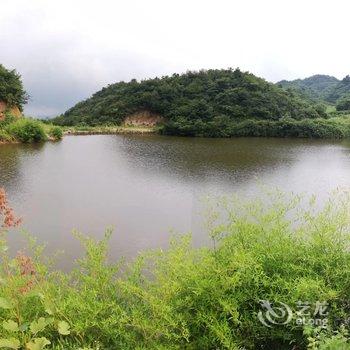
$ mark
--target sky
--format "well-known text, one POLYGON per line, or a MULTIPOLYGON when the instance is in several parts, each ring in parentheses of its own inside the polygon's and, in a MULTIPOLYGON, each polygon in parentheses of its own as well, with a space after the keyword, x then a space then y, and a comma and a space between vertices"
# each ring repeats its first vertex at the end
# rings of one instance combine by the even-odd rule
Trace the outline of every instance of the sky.
POLYGON ((348 0, 215 0, 209 1, 185 0, 98 0, 0 0, 0 63, 8 68, 15 69, 21 74, 25 87, 32 100, 24 107, 27 115, 45 117, 58 115, 108 84, 123 80, 142 79, 200 69, 238 67, 245 71, 249 71, 272 82, 306 77, 315 74, 328 74, 341 78, 350 73, 349 18, 350 4, 348 0))

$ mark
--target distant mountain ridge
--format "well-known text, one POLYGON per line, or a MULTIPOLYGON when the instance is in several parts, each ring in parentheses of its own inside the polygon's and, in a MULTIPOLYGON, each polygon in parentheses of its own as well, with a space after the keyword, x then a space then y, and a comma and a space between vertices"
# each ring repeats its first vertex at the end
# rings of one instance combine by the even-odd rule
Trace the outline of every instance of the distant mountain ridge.
POLYGON ((308 98, 314 101, 320 101, 334 104, 341 98, 345 96, 350 94, 350 77, 346 76, 344 79, 340 80, 335 77, 327 75, 322 75, 318 74, 304 79, 298 79, 290 81, 284 80, 277 83, 277 85, 287 90, 291 89, 296 91, 308 98))

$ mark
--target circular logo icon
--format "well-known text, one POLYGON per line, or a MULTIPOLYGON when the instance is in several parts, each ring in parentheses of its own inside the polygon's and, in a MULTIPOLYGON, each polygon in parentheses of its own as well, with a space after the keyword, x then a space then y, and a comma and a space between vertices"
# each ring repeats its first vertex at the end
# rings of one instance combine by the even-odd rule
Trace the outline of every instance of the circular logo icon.
POLYGON ((261 300, 260 302, 264 310, 260 310, 258 314, 258 318, 261 323, 267 327, 272 328, 273 325, 285 325, 289 323, 292 319, 293 313, 290 307, 286 304, 282 302, 278 302, 273 305, 267 300, 261 300))

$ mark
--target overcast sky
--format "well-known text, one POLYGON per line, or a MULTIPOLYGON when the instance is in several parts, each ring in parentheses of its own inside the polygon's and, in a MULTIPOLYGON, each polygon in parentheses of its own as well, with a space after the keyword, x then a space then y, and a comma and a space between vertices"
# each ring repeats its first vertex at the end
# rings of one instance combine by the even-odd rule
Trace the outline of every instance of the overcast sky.
POLYGON ((60 113, 104 86, 115 81, 153 77, 191 69, 239 67, 271 81, 304 77, 319 73, 333 75, 340 78, 350 73, 349 17, 350 5, 348 0, 226 0, 205 1, 187 0, 122 0, 1 0, 0 17, 0 62, 9 68, 15 68, 22 75, 25 86, 32 99, 25 109, 26 114, 40 116, 52 116, 60 113))

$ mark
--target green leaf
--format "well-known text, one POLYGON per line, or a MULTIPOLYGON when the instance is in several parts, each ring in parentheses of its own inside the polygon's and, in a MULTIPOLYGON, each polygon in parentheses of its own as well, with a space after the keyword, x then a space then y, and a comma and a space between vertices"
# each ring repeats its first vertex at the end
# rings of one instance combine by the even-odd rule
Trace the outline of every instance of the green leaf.
POLYGON ((7 299, 2 297, 0 297, 0 308, 7 309, 11 309, 13 308, 13 304, 7 299))
POLYGON ((70 325, 65 321, 60 321, 58 324, 58 332, 62 335, 69 335, 70 333, 70 325))
POLYGON ((32 341, 26 344, 28 350, 41 350, 45 348, 46 346, 51 344, 51 343, 47 338, 43 337, 41 338, 36 338, 32 341))
POLYGON ((28 322, 26 322, 24 323, 19 326, 19 330, 22 332, 23 332, 27 331, 30 325, 30 323, 28 322))
POLYGON ((50 319, 46 319, 43 317, 41 317, 36 321, 31 322, 30 327, 30 332, 31 330, 32 334, 36 334, 44 330, 47 325, 53 321, 50 319))
POLYGON ((18 332, 19 330, 18 324, 14 321, 13 320, 9 320, 7 321, 3 321, 3 328, 8 331, 13 332, 18 332))
POLYGON ((45 300, 43 304, 44 304, 45 310, 46 313, 50 315, 53 315, 55 312, 55 307, 51 301, 49 300, 45 300))
POLYGON ((7 339, 2 338, 1 340, 0 338, 0 348, 5 348, 14 349, 16 350, 20 348, 20 342, 19 340, 15 338, 11 338, 7 339))
POLYGON ((41 300, 47 314, 52 315, 56 312, 55 307, 53 303, 50 299, 47 299, 43 293, 38 293, 38 295, 41 300))

